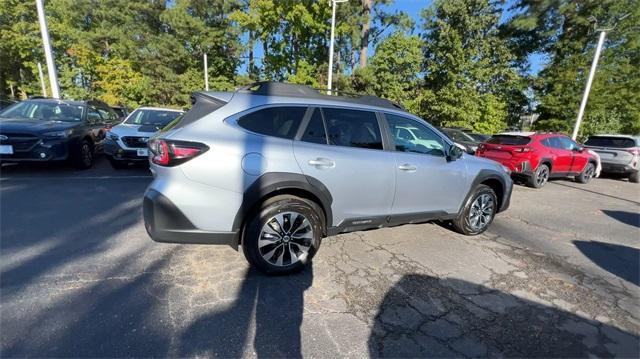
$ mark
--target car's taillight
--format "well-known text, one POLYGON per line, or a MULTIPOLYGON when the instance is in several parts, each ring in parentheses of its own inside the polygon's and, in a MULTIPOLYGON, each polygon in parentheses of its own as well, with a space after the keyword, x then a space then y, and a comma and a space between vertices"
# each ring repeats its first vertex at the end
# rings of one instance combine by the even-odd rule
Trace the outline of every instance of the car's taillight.
POLYGON ((482 143, 478 145, 477 150, 478 151, 483 151, 487 148, 486 147, 484 143, 482 143))
POLYGON ((633 155, 640 155, 640 148, 636 147, 636 148, 627 149, 627 152, 631 153, 633 155))
POLYGON ((206 145, 194 142, 167 140, 163 139, 154 139, 149 142, 148 146, 151 153, 151 162, 157 165, 171 167, 186 162, 195 157, 205 152, 209 149, 206 145))

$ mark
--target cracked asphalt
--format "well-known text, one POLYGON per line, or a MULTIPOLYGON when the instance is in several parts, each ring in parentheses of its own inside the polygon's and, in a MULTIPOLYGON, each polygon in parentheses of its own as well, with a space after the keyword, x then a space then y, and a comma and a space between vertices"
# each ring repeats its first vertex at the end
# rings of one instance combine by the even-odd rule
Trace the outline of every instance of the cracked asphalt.
POLYGON ((266 277, 248 267, 241 253, 225 247, 160 244, 148 239, 141 217, 141 195, 151 179, 146 169, 136 168, 115 172, 102 159, 93 170, 81 172, 65 168, 3 166, 0 175, 0 357, 301 357, 593 357, 638 357, 640 328, 640 186, 616 179, 597 179, 585 186, 566 180, 555 180, 539 191, 516 185, 510 210, 498 216, 489 231, 477 237, 464 237, 435 222, 347 234, 326 238, 310 269, 289 277, 266 277))

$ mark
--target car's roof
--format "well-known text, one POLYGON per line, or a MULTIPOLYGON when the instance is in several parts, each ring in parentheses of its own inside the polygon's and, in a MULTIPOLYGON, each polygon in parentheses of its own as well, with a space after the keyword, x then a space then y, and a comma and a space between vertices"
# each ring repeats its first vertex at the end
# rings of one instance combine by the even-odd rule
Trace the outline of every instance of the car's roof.
POLYGON ((85 105, 89 102, 87 101, 71 100, 62 99, 46 98, 29 98, 31 99, 21 100, 24 101, 35 102, 54 103, 74 105, 85 105))
POLYGON ((538 134, 535 132, 527 132, 513 131, 511 132, 503 132, 496 135, 500 135, 517 136, 525 137, 528 137, 533 136, 538 134))
POLYGON ((597 134, 595 135, 591 135, 588 137, 606 137, 625 138, 640 138, 640 135, 635 135, 617 134, 597 134))

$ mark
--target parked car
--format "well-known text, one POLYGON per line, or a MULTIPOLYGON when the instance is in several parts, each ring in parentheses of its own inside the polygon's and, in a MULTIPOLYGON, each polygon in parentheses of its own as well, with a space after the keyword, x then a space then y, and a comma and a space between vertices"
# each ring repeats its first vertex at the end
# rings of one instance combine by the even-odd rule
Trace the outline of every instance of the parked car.
POLYGON ((495 162, 466 155, 434 127, 389 101, 369 96, 350 98, 324 95, 307 86, 265 82, 232 93, 202 92, 194 93, 194 106, 177 121, 149 141, 151 168, 154 178, 144 196, 144 224, 152 239, 162 242, 241 245, 245 256, 252 265, 267 273, 287 273, 301 269, 313 258, 323 237, 347 232, 435 220, 450 220, 454 229, 468 235, 483 233, 491 223, 496 213, 508 209, 513 183, 504 167, 495 162), (413 142, 399 136, 403 129, 411 129, 415 137, 427 142, 413 142))
POLYGON ((111 106, 111 108, 115 111, 118 116, 119 119, 123 120, 127 117, 129 113, 127 108, 124 106, 111 106))
POLYGON ((478 145, 482 142, 475 139, 468 133, 464 131, 459 129, 447 128, 439 128, 443 133, 456 143, 464 147, 465 151, 470 154, 474 154, 476 152, 478 145))
POLYGON ((480 143, 487 141, 490 137, 491 139, 491 135, 486 134, 482 134, 470 132, 465 132, 476 141, 480 143))
POLYGON ((640 136, 622 135, 596 135, 588 137, 583 146, 596 152, 600 156, 602 164, 602 173, 622 174, 628 177, 630 182, 639 183, 640 141, 640 136))
POLYGON ((15 103, 14 101, 4 99, 0 99, 0 109, 6 108, 7 107, 15 103))
POLYGON ((510 132, 492 136, 489 140, 479 146, 476 155, 499 162, 511 170, 513 176, 525 179, 530 187, 539 188, 543 187, 549 178, 574 176, 577 182, 587 183, 595 176, 598 165, 598 159, 568 137, 561 134, 555 134, 527 132, 510 132))
POLYGON ((40 162, 69 160, 77 167, 83 169, 90 168, 93 164, 95 154, 101 151, 107 128, 117 123, 117 114, 102 102, 93 100, 87 101, 75 101, 44 98, 37 98, 18 102, 0 111, 0 162, 20 162, 35 161, 40 162))
POLYGON ((130 114, 122 123, 115 126, 109 130, 105 141, 104 152, 113 168, 118 169, 125 168, 129 163, 136 162, 148 162, 148 154, 147 143, 149 138, 183 113, 183 111, 164 108, 146 107, 140 107, 130 114))

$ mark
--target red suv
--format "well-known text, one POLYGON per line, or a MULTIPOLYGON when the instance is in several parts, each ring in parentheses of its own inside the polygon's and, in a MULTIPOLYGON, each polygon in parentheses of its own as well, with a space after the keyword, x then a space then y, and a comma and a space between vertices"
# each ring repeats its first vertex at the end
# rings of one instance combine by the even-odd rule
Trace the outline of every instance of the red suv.
POLYGON ((530 187, 541 188, 550 177, 562 177, 575 176, 576 181, 582 183, 588 183, 596 172, 597 164, 597 159, 567 136, 560 134, 546 134, 528 132, 530 133, 508 133, 495 135, 478 147, 476 155, 494 160, 509 168, 512 172, 512 176, 524 178, 530 187))

